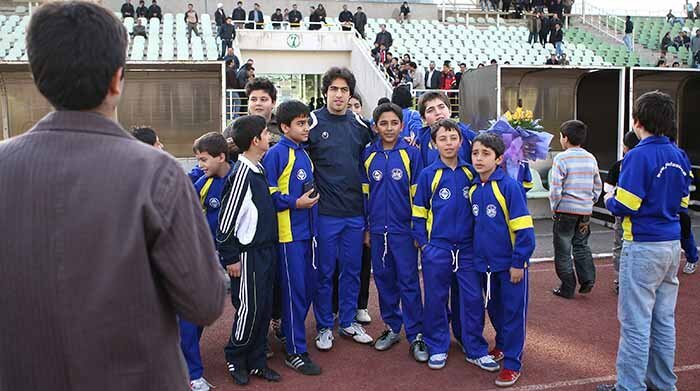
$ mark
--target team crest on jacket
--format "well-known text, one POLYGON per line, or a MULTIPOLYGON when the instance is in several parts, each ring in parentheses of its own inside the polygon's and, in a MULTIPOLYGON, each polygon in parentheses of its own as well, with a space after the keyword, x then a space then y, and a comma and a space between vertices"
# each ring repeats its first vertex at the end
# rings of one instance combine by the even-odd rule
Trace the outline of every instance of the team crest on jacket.
POLYGON ((403 174, 402 170, 398 168, 394 168, 393 170, 392 168, 392 179, 396 180, 397 181, 401 180, 403 176, 403 174))
POLYGON ((478 217, 479 213, 479 208, 478 204, 474 204, 472 207, 472 212, 475 217, 478 217))
POLYGON ((220 207, 220 203, 219 199, 215 198, 210 198, 208 203, 211 208, 215 209, 220 207))
POLYGON ((488 207, 487 208, 486 212, 488 217, 493 218, 497 215, 497 209, 495 205, 491 204, 490 204, 486 206, 488 207))
POLYGON ((382 172, 379 170, 374 170, 372 173, 372 177, 375 181, 379 182, 382 178, 383 176, 382 172))
POLYGON ((463 196, 465 199, 469 199, 469 186, 467 186, 463 188, 463 196))
POLYGON ((443 188, 439 190, 439 194, 440 198, 444 200, 448 200, 451 196, 451 193, 449 189, 447 188, 443 188))
POLYGON ((307 174, 303 168, 300 168, 297 172, 296 176, 298 180, 303 181, 307 178, 307 174))
POLYGON ((321 134, 321 138, 326 139, 330 138, 329 137, 329 133, 327 131, 323 131, 321 134))

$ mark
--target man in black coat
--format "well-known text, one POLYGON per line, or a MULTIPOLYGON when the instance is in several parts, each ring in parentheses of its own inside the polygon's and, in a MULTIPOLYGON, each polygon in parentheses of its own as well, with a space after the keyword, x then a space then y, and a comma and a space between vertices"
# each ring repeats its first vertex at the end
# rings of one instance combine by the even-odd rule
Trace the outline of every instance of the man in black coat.
POLYGON ((237 7, 233 10, 232 15, 232 19, 234 22, 236 28, 242 28, 244 27, 244 23, 246 19, 246 11, 245 11, 242 6, 244 4, 241 1, 237 2, 237 7))
POLYGON ((349 11, 346 4, 343 4, 342 9, 343 9, 340 13, 338 19, 342 26, 342 30, 345 31, 351 31, 353 26, 354 18, 353 14, 349 11))
POLYGON ((157 1, 158 0, 152 0, 152 3, 148 10, 148 17, 149 19, 153 18, 157 18, 162 21, 162 12, 160 6, 158 6, 157 1))
POLYGON ((299 28, 302 20, 303 20, 303 17, 301 13, 297 8, 297 4, 293 4, 292 6, 292 10, 288 13, 288 22, 290 23, 290 27, 293 28, 299 28))
POLYGON ((391 35, 387 30, 386 32, 386 27, 385 23, 380 25, 380 30, 381 30, 377 35, 375 40, 375 44, 384 45, 387 50, 390 48, 393 43, 393 40, 391 35))
POLYGON ((436 69, 436 65, 434 61, 430 61, 428 72, 425 73, 425 89, 440 89, 440 85, 441 73, 440 71, 436 69))
POLYGON ((540 14, 541 22, 541 28, 539 32, 539 36, 540 42, 542 44, 543 48, 547 42, 547 37, 548 37, 551 26, 550 25, 550 19, 544 16, 544 14, 540 14))
POLYGON ((248 19, 249 23, 247 23, 246 28, 249 29, 264 29, 264 16, 262 10, 261 12, 260 4, 256 3, 254 5, 254 10, 249 11, 248 19))
POLYGON ((135 15, 135 10, 132 4, 131 5, 131 0, 126 0, 126 2, 122 5, 121 10, 122 17, 123 19, 129 17, 133 18, 135 15))
POLYGON ((228 17, 227 16, 225 24, 221 26, 219 36, 221 40, 221 59, 225 56, 228 48, 232 48, 234 40, 236 36, 235 28, 232 18, 228 17))
POLYGON ((354 15, 354 20, 355 28, 360 34, 363 39, 366 39, 365 32, 365 27, 367 24, 367 17, 363 10, 361 6, 358 6, 357 9, 356 13, 354 15))
POLYGON ((320 15, 316 10, 314 6, 311 6, 310 9, 309 26, 308 30, 320 30, 322 26, 321 25, 321 19, 320 15))
POLYGON ((217 9, 214 16, 215 16, 215 23, 217 27, 217 36, 219 36, 221 31, 221 27, 226 23, 226 20, 227 16, 223 8, 223 4, 222 3, 218 3, 217 5, 217 9))
POLYGON ((144 17, 142 18, 147 18, 148 14, 148 9, 145 5, 145 1, 143 0, 139 0, 139 5, 136 9, 136 17, 139 18, 144 17))

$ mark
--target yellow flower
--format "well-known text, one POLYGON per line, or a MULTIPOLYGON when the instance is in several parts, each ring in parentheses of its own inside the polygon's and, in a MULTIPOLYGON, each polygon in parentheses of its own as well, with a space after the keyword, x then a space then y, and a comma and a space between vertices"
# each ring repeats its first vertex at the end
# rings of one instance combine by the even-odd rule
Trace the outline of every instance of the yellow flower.
POLYGON ((510 111, 506 111, 504 114, 505 117, 508 122, 512 121, 512 119, 513 119, 511 114, 510 111))
POLYGON ((513 116, 513 118, 517 121, 521 120, 523 117, 523 113, 521 109, 519 107, 515 112, 513 116))
POLYGON ((527 110, 525 113, 525 118, 529 120, 533 120, 534 119, 534 115, 532 111, 531 110, 527 110))

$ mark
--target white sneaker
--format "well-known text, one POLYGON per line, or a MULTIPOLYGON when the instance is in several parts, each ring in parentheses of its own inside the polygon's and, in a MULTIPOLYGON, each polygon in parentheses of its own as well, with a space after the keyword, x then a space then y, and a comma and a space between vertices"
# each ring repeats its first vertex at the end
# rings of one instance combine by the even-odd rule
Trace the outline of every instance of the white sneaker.
POLYGON ((466 361, 473 364, 482 369, 489 372, 497 372, 500 368, 499 364, 495 361, 493 357, 489 355, 488 355, 475 359, 471 359, 468 357, 466 357, 466 361))
POLYGON ((316 338, 316 346, 318 350, 325 351, 330 351, 333 346, 333 341, 334 337, 331 329, 325 328, 319 331, 316 338))
POLYGON ((694 274, 696 270, 697 266, 697 261, 696 263, 686 262, 684 267, 683 269, 683 273, 686 274, 694 274))
POLYGON ((195 391, 208 391, 213 387, 207 380, 202 377, 203 378, 196 379, 190 382, 190 390, 195 391))
POLYGON ((362 324, 367 324, 371 323, 372 320, 367 309, 358 309, 356 313, 356 321, 362 324))
POLYGON ((373 338, 367 334, 363 327, 359 324, 354 322, 347 328, 342 328, 339 330, 339 334, 346 337, 351 337, 356 342, 363 344, 369 344, 373 342, 373 338))

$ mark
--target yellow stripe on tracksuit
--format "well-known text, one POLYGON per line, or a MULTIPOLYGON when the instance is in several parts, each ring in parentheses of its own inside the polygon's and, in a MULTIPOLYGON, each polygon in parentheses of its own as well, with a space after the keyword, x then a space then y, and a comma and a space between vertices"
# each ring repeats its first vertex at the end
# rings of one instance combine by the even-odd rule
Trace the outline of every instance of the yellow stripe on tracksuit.
POLYGON ((200 205, 201 205, 204 212, 206 212, 205 202, 209 189, 211 186, 213 182, 214 178, 210 176, 206 181, 199 193, 200 199, 200 205))
POLYGON ((410 163, 410 159, 406 150, 404 149, 400 149, 399 152, 404 167, 406 171, 409 185, 409 191, 410 203, 413 204, 413 199, 415 195, 417 188, 417 184, 411 185, 411 179, 412 175, 410 163))
MULTIPOLYGON (((376 155, 376 152, 372 152, 365 161, 364 164, 365 169, 366 173, 366 177, 367 177, 369 181, 370 179, 369 169, 372 161, 376 155)), ((369 197, 370 188, 369 183, 365 184, 362 184, 362 190, 364 194, 368 197, 369 197)))
POLYGON ((624 188, 618 187, 616 191, 615 198, 617 201, 629 209, 633 211, 638 211, 641 206, 642 199, 633 193, 626 190, 624 188))
POLYGON ((433 219, 432 204, 432 199, 438 186, 441 179, 443 169, 438 169, 436 172, 431 184, 431 190, 430 207, 427 214, 426 229, 428 237, 428 241, 430 239, 432 228, 433 219))
MULTIPOLYGON (((500 190, 496 181, 491 182, 493 192, 503 211, 505 219, 507 223, 510 237, 513 248, 515 247, 515 232, 519 230, 530 228, 534 228, 532 217, 529 215, 525 215, 511 220, 510 215, 505 198, 500 190)), ((527 261, 524 265, 527 267, 527 261)))
MULTIPOLYGON (((287 243, 293 241, 292 232, 290 209, 285 210, 277 213, 279 239, 280 243, 287 243)), ((289 153, 288 162, 278 180, 278 189, 283 194, 289 194, 289 186, 291 177, 291 173, 295 162, 295 150, 289 147, 289 153)))

